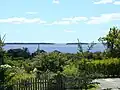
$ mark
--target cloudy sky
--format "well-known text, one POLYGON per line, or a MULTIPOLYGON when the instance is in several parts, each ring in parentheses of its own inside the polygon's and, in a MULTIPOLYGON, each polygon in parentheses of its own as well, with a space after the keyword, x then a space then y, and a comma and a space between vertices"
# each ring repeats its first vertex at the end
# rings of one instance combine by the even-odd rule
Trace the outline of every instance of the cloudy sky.
POLYGON ((77 38, 79 38, 81 42, 91 42, 93 41, 98 42, 98 38, 102 36, 106 35, 109 30, 110 27, 116 26, 120 27, 120 0, 1 0, 0 3, 0 34, 2 35, 6 34, 6 42, 49 42, 60 43, 73 42, 77 42, 77 38))

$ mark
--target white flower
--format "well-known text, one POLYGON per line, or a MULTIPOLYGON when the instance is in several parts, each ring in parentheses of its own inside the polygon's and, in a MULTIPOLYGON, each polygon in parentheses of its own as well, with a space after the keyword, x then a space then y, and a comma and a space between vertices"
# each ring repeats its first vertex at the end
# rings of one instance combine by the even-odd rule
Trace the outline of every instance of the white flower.
POLYGON ((33 72, 37 72, 37 68, 34 68, 33 72))
POLYGON ((12 68, 10 65, 6 64, 5 65, 1 65, 0 67, 5 68, 12 68))

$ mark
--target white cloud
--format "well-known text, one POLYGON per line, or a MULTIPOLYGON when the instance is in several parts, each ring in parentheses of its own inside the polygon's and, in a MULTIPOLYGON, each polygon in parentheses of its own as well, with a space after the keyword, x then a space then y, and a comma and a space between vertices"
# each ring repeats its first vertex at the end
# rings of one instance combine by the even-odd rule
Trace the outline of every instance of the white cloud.
POLYGON ((26 14, 35 15, 33 14, 38 14, 38 12, 26 12, 26 14))
POLYGON ((87 17, 71 17, 69 18, 63 18, 61 19, 62 20, 54 21, 50 24, 47 25, 66 25, 73 24, 77 24, 81 21, 87 21, 88 20, 87 17))
POLYGON ((53 3, 58 4, 61 2, 58 0, 53 0, 53 3))
POLYGON ((85 17, 74 17, 70 18, 63 18, 62 20, 74 22, 82 21, 86 21, 88 19, 85 17))
POLYGON ((112 4, 119 5, 120 5, 120 1, 116 1, 112 4))
POLYGON ((47 22, 45 21, 44 21, 39 18, 35 18, 29 19, 22 17, 18 18, 20 17, 12 17, 14 18, 1 19, 0 18, 0 23, 6 23, 19 24, 28 23, 32 23, 43 24, 47 22))
POLYGON ((102 4, 113 3, 113 0, 98 0, 100 1, 95 1, 94 4, 102 4))
POLYGON ((120 13, 111 13, 107 14, 102 14, 99 16, 89 17, 91 18, 85 17, 79 17, 81 16, 77 17, 76 15, 76 17, 62 18, 61 20, 57 20, 52 22, 47 23, 49 22, 42 20, 39 18, 32 18, 18 17, 14 17, 2 19, 0 19, 0 23, 4 23, 19 24, 29 24, 34 23, 38 24, 51 25, 64 25, 79 24, 81 22, 85 22, 87 24, 96 24, 107 23, 113 21, 119 20, 120 22, 120 13))
POLYGON ((69 30, 64 30, 64 32, 71 33, 73 33, 77 31, 69 30))
POLYGON ((102 14, 101 16, 97 17, 91 17, 90 20, 87 21, 87 24, 98 24, 105 23, 116 20, 120 20, 120 13, 112 13, 110 14, 102 14))
POLYGON ((69 21, 55 21, 50 24, 51 25, 68 25, 72 23, 69 21))
POLYGON ((18 17, 12 17, 10 18, 0 19, 0 23, 7 23, 18 24, 31 23, 43 24, 48 25, 67 25, 74 24, 78 24, 82 21, 86 21, 89 20, 85 17, 76 17, 64 18, 60 19, 62 20, 57 20, 50 23, 47 22, 42 20, 39 18, 32 18, 18 17))
POLYGON ((120 5, 120 1, 112 0, 101 0, 93 2, 95 4, 109 4, 120 5))

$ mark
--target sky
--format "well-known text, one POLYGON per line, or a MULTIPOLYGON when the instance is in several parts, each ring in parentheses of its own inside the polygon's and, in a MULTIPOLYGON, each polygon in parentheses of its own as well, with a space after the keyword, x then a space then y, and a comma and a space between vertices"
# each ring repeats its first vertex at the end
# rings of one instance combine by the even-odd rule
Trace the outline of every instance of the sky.
POLYGON ((111 27, 115 26, 120 27, 120 0, 1 0, 0 3, 0 33, 2 36, 6 33, 6 38, 5 42, 27 42, 27 43, 31 42, 36 43, 34 42, 41 43, 39 42, 54 43, 72 43, 77 42, 77 38, 82 42, 90 42, 95 41, 93 42, 98 42, 98 38, 106 35, 111 27))

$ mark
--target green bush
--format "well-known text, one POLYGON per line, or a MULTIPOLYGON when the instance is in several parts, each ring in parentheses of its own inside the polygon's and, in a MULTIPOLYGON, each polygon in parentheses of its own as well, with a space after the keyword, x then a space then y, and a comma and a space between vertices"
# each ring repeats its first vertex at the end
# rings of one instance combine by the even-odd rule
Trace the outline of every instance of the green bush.
POLYGON ((118 77, 120 74, 120 59, 116 59, 118 58, 113 59, 111 58, 112 59, 98 60, 94 60, 88 63, 88 67, 90 71, 95 72, 101 74, 105 75, 103 76, 106 77, 112 76, 113 77, 117 75, 118 77))
POLYGON ((31 60, 32 62, 33 60, 33 66, 34 68, 38 68, 39 70, 44 71, 50 70, 52 72, 63 71, 63 67, 65 64, 67 60, 67 57, 60 53, 58 53, 52 52, 54 53, 50 53, 40 54, 36 56, 36 57, 31 60))

